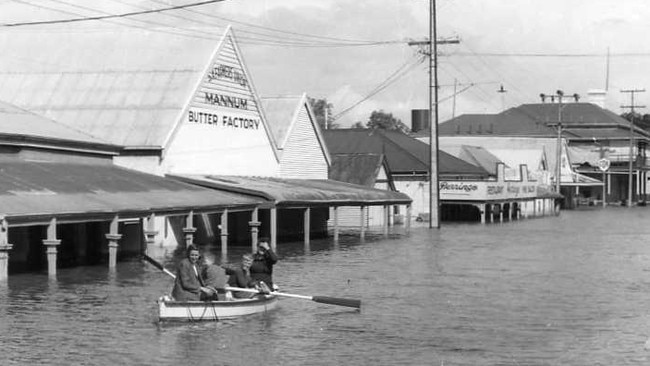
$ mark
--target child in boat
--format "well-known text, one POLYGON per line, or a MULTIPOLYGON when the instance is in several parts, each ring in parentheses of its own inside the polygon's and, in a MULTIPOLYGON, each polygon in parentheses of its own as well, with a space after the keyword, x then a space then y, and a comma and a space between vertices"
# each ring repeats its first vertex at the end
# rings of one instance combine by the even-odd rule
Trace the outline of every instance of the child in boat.
MULTIPOLYGON (((253 258, 252 255, 247 253, 242 256, 242 260, 240 264, 232 266, 224 266, 225 272, 229 276, 228 283, 229 286, 244 288, 255 288, 256 283, 250 276, 249 268, 253 262, 253 258)), ((252 293, 238 291, 231 294, 236 298, 250 298, 256 294, 252 293)))

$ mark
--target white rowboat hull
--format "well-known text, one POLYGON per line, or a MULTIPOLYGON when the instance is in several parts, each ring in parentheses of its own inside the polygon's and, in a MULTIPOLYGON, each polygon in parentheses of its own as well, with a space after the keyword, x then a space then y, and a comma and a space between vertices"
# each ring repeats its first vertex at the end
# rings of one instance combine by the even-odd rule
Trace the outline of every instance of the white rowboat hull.
POLYGON ((159 320, 208 321, 216 321, 220 320, 240 317, 253 314, 264 313, 273 309, 277 306, 277 296, 273 295, 262 295, 249 299, 239 299, 231 301, 192 301, 184 302, 174 301, 168 296, 163 296, 158 300, 159 310, 159 320))

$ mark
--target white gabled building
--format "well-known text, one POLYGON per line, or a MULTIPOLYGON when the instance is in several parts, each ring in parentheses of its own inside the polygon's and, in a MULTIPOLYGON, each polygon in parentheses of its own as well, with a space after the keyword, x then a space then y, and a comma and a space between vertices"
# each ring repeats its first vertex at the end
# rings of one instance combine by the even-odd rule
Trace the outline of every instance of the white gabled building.
POLYGON ((177 221, 163 227, 161 218, 153 218, 149 231, 158 231, 157 239, 172 245, 191 237, 199 224, 196 236, 205 242, 225 241, 256 242, 258 233, 270 235, 273 246, 277 228, 284 224, 288 232, 302 226, 306 242, 312 233, 319 235, 327 234, 327 208, 332 205, 387 204, 410 204, 408 196, 390 192, 355 189, 327 179, 328 154, 304 95, 289 108, 291 118, 278 120, 280 132, 274 136, 232 30, 229 26, 219 39, 211 35, 190 38, 165 32, 128 29, 95 30, 87 32, 6 32, 0 35, 0 48, 12 50, 11 54, 0 55, 0 99, 125 148, 112 161, 119 166, 211 187, 219 190, 263 198, 266 202, 252 211, 233 214, 227 210, 217 212, 211 217, 205 216, 177 221), (294 211, 290 216, 292 221, 296 217, 305 224, 279 223, 277 210, 294 211), (320 190, 301 184, 301 179, 322 179, 320 190), (295 188, 276 189, 276 184, 295 188), (282 195, 286 192, 300 195, 282 195), (321 211, 312 213, 312 207, 321 211))
POLYGON ((262 97, 262 104, 264 113, 269 123, 280 157, 279 176, 283 178, 314 179, 327 179, 329 166, 331 165, 331 159, 324 141, 318 124, 309 103, 307 96, 304 94, 297 97, 262 97))

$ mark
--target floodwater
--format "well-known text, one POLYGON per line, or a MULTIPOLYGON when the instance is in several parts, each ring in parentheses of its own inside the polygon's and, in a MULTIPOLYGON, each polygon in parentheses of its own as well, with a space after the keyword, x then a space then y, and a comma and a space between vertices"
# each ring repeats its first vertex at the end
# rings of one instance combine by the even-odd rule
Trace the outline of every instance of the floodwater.
MULTIPOLYGON (((561 216, 492 225, 448 224, 439 230, 417 227, 406 237, 400 227, 386 239, 378 231, 361 244, 357 236, 344 236, 337 245, 329 241, 315 241, 307 248, 301 243, 281 244, 274 277, 284 292, 362 299, 362 311, 299 299, 283 298, 273 312, 230 321, 209 323, 158 323, 155 300, 170 288, 173 280, 151 265, 137 261, 120 262, 114 274, 103 266, 59 270, 56 282, 41 274, 12 275, 0 291, 0 364, 11 365, 406 365, 647 365, 650 358, 650 316, 650 208, 613 208, 562 212, 561 216)), ((168 252, 166 265, 172 266, 176 258, 168 252)), ((243 249, 238 249, 228 254, 235 259, 243 249)))

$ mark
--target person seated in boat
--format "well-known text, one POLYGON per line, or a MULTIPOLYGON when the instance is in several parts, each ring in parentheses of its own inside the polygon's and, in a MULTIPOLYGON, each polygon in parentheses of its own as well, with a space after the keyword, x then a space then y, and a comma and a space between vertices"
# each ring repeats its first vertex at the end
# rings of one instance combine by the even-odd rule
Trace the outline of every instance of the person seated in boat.
POLYGON ((227 280, 226 271, 221 266, 209 263, 204 267, 203 274, 204 282, 206 286, 214 292, 210 295, 206 294, 203 298, 203 300, 210 301, 221 301, 225 300, 226 289, 225 289, 227 280))
POLYGON ((197 301, 201 300, 201 295, 207 296, 214 292, 205 286, 202 276, 202 270, 200 262, 200 253, 197 247, 193 245, 188 245, 186 252, 187 257, 180 261, 177 269, 175 282, 172 292, 172 298, 177 301, 197 301))
POLYGON ((255 281, 265 283, 270 289, 274 289, 272 279, 273 265, 277 263, 278 257, 270 247, 268 241, 270 240, 266 237, 261 237, 257 246, 256 251, 253 255, 253 261, 250 267, 250 272, 251 278, 255 281))
MULTIPOLYGON (((256 282, 251 278, 249 270, 251 265, 253 262, 253 256, 247 253, 242 256, 241 264, 234 265, 227 265, 223 267, 226 273, 229 277, 227 282, 229 286, 244 288, 256 288, 256 282)), ((231 294, 235 298, 249 298, 256 295, 253 293, 236 291, 231 294)), ((228 299, 230 297, 229 292, 225 293, 228 299)))

